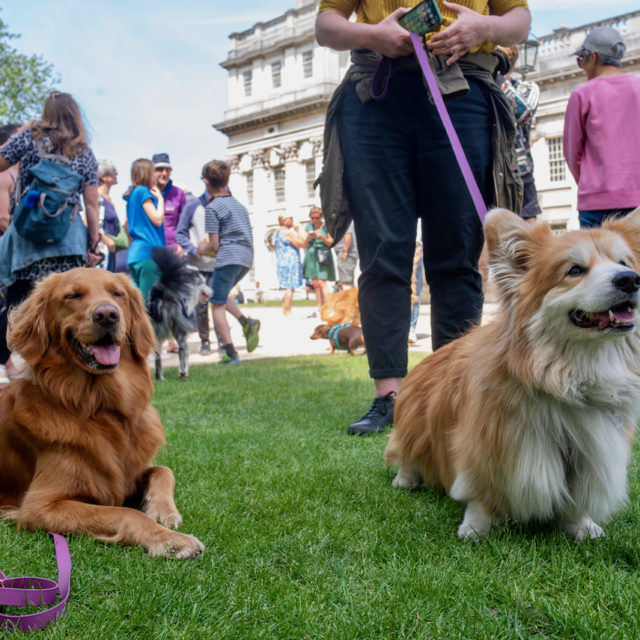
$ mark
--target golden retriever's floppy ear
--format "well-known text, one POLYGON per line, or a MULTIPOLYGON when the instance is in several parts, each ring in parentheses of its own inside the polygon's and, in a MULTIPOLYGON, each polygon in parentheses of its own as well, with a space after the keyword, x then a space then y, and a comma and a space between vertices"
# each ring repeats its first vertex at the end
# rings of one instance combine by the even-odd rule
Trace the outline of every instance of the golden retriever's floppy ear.
POLYGON ((126 291, 129 309, 130 324, 127 329, 128 337, 134 357, 145 359, 156 347, 156 338, 140 292, 133 284, 128 276, 121 274, 115 274, 126 291))
POLYGON ((640 206, 624 217, 610 218, 603 223, 603 228, 619 233, 625 238, 632 250, 638 263, 640 263, 640 206))
POLYGON ((7 342, 10 349, 20 354, 32 366, 44 356, 50 345, 50 329, 47 308, 51 292, 55 289, 58 278, 58 274, 52 274, 36 284, 30 295, 19 305, 11 309, 8 320, 7 342))
POLYGON ((528 270, 531 261, 535 256, 535 248, 532 239, 535 229, 535 236, 550 235, 550 230, 544 225, 531 225, 520 218, 517 214, 505 209, 492 209, 487 216, 484 229, 491 271, 500 294, 501 298, 506 299, 513 295, 519 281, 528 270))

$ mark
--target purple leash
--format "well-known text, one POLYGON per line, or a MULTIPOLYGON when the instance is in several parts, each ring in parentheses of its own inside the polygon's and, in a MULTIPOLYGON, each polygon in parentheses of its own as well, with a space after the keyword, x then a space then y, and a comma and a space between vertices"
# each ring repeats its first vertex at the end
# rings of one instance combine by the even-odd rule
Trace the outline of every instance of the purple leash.
POLYGON ((447 133, 457 161, 479 217, 483 225, 487 213, 487 209, 459 139, 445 105, 432 70, 428 62, 425 49, 419 36, 412 32, 410 35, 414 49, 439 115, 447 133))
POLYGON ((64 615, 70 589, 71 560, 66 539, 60 535, 49 532, 54 540, 58 574, 58 582, 44 578, 34 577, 23 577, 7 578, 0 570, 0 606, 9 606, 16 607, 53 605, 59 592, 61 601, 53 607, 35 613, 22 615, 8 615, 0 613, 0 629, 11 631, 19 630, 24 632, 43 628, 64 615))

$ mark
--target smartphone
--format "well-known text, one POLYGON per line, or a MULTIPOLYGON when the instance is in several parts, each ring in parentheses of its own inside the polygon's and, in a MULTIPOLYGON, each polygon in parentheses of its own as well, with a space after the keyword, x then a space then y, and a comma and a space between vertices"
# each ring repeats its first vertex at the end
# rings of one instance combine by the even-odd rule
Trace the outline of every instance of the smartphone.
POLYGON ((436 0, 424 0, 399 19, 398 23, 403 27, 408 30, 422 36, 438 27, 443 21, 441 13, 437 4, 436 0))

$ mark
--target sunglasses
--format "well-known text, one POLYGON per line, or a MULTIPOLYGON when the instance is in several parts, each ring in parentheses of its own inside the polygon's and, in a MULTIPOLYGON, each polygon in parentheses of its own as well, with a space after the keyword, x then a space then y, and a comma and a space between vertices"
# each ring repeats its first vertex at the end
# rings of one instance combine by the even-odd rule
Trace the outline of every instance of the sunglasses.
POLYGON ((589 57, 591 52, 586 49, 584 49, 578 53, 576 59, 579 66, 586 61, 589 57))

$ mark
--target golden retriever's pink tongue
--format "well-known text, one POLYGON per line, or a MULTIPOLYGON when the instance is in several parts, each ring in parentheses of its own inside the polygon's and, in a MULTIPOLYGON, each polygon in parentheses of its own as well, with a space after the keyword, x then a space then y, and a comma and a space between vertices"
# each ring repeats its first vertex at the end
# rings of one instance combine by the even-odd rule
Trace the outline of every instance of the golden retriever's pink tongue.
POLYGON ((93 351, 94 358, 101 364, 106 365, 113 365, 118 363, 120 355, 120 346, 116 345, 100 346, 94 344, 93 351))

